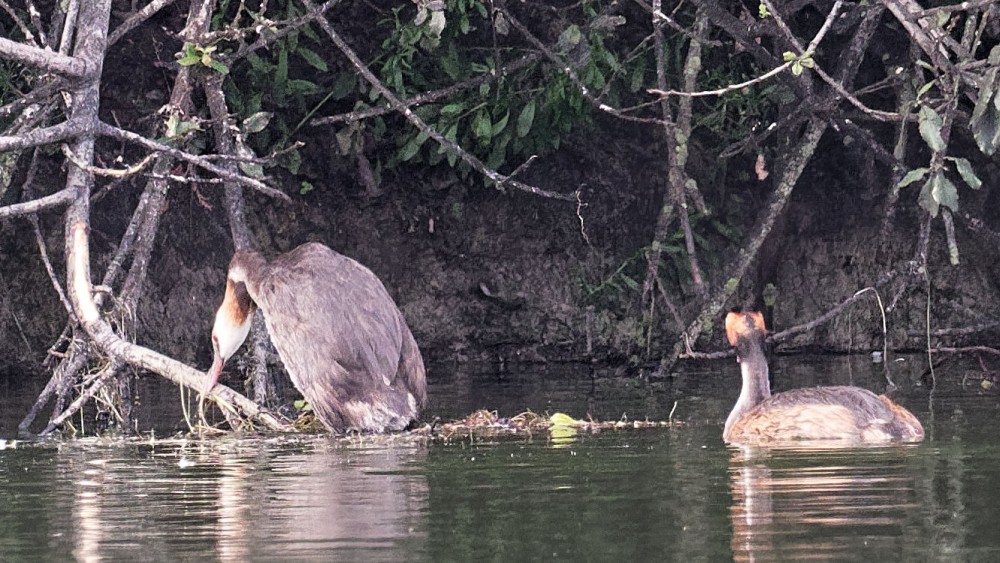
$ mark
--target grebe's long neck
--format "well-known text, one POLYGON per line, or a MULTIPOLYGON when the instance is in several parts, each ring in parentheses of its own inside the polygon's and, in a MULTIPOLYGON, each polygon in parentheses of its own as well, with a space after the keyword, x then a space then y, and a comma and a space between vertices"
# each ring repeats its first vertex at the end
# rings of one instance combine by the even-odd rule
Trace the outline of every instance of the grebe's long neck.
POLYGON ((738 360, 740 364, 742 377, 742 385, 739 399, 727 419, 724 431, 724 436, 728 436, 732 425, 744 415, 758 404, 771 396, 769 381, 769 371, 763 348, 763 334, 741 338, 737 348, 738 360))

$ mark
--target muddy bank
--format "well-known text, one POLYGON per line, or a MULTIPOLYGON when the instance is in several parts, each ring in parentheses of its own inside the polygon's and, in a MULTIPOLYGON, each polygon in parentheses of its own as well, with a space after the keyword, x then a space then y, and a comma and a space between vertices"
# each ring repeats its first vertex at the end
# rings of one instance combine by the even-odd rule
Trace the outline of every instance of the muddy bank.
MULTIPOLYGON (((365 264, 380 276, 403 310, 424 353, 433 360, 522 361, 591 360, 638 363, 656 359, 678 337, 675 323, 659 314, 651 342, 644 341, 638 290, 624 279, 641 280, 645 267, 640 250, 651 240, 663 175, 655 138, 630 129, 609 140, 606 128, 599 143, 583 132, 529 169, 525 181, 565 192, 581 187, 586 207, 468 184, 440 171, 396 170, 380 196, 367 195, 347 170, 330 170, 316 141, 299 177, 277 177, 294 199, 290 205, 255 196, 251 197, 252 225, 262 249, 282 252, 309 240, 321 241, 365 264), (305 194, 296 193, 301 180, 309 180, 316 188, 305 194)), ((776 295, 772 324, 779 329, 811 320, 912 255, 916 237, 915 204, 906 193, 889 239, 880 239, 881 199, 822 161, 811 164, 779 228, 770 236, 759 264, 734 305, 760 300, 768 284, 776 295)), ((141 306, 120 322, 138 342, 203 368, 209 361, 211 320, 222 294, 225 271, 232 249, 218 191, 173 187, 141 306)), ((27 221, 0 222, 0 370, 38 371, 49 347, 63 330, 66 314, 46 276, 27 221)), ((961 264, 951 267, 939 224, 931 238, 932 319, 936 328, 980 324, 1000 303, 1000 275, 991 265, 997 261, 997 246, 959 226, 961 264)), ((788 346, 835 351, 865 351, 882 348, 881 314, 874 299, 863 301, 829 324, 796 337, 788 346)), ((880 294, 888 313, 891 347, 920 349, 928 296, 925 288, 901 283, 880 294)), ((129 187, 95 205, 94 270, 100 276, 133 207, 129 187)), ((708 231, 712 220, 744 233, 769 187, 750 183, 729 189, 747 191, 746 209, 715 209, 701 224, 708 231)), ((725 283, 725 267, 738 245, 707 233, 700 248, 710 284, 725 283)), ((683 258, 676 254, 662 272, 681 315, 693 315, 697 301, 677 284, 684 276, 683 258)), ((63 277, 60 217, 50 215, 43 223, 58 276, 63 277)), ((987 189, 963 196, 963 207, 998 223, 987 189)), ((982 333, 946 341, 951 344, 984 340, 982 333)), ((699 344, 702 349, 719 348, 717 333, 699 344)))

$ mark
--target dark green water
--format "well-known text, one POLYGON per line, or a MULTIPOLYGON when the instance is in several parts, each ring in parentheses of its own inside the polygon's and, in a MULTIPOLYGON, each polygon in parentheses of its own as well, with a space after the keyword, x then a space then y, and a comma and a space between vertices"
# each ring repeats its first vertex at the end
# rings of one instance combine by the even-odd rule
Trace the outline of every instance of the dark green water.
MULTIPOLYGON (((452 439, 291 437, 124 441, 88 439, 41 444, 3 442, 0 452, 0 561, 32 560, 413 561, 699 561, 754 560, 999 561, 1000 477, 999 397, 982 391, 959 365, 937 374, 939 385, 932 398, 919 384, 922 367, 916 358, 893 375, 905 393, 896 397, 923 420, 929 439, 917 446, 822 450, 743 451, 722 445, 721 424, 738 391, 736 364, 723 362, 693 368, 681 377, 658 384, 602 377, 583 368, 529 368, 500 375, 434 366, 428 417, 454 418, 484 406, 509 416, 526 408, 559 410, 578 417, 664 419, 677 400, 676 428, 583 434, 557 441, 544 434, 528 438, 452 439)), ((881 373, 862 358, 794 358, 779 359, 775 366, 775 388, 851 382, 879 391, 884 384, 881 373)), ((3 425, 19 417, 24 397, 0 398, 3 425)), ((160 400, 175 403, 176 392, 167 385, 160 400)), ((163 413, 166 426, 178 421, 163 413)))

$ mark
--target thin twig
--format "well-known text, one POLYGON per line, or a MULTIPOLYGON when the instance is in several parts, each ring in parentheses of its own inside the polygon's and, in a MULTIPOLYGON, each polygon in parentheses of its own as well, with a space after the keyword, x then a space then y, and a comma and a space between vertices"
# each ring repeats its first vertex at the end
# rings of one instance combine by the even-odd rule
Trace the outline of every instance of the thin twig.
POLYGON ((76 166, 94 175, 107 177, 122 178, 139 173, 147 166, 157 158, 157 154, 150 154, 138 163, 123 169, 110 169, 92 166, 80 161, 67 145, 63 144, 61 148, 63 155, 76 166))
POLYGON ((100 123, 97 128, 99 134, 133 143, 154 151, 162 152, 180 160, 189 162, 222 178, 243 184, 269 196, 286 201, 292 201, 288 195, 257 180, 241 175, 231 173, 223 168, 212 163, 206 158, 188 153, 151 140, 132 132, 115 127, 105 123, 100 123))
POLYGON ((130 16, 113 30, 108 37, 108 45, 110 46, 118 42, 123 36, 143 23, 155 15, 164 8, 172 4, 177 0, 153 0, 141 9, 130 16))

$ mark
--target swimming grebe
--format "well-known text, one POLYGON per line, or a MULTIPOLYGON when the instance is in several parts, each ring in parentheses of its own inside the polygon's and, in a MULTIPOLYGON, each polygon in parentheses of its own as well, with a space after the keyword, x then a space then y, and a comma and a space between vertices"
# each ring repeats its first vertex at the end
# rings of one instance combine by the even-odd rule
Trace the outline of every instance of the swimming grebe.
POLYGON ((257 252, 239 251, 230 262, 224 299, 217 313, 212 334, 214 358, 205 389, 210 390, 216 383, 226 360, 242 345, 248 333, 254 304, 261 309, 272 341, 294 385, 309 402, 318 418, 331 432, 353 431, 379 432, 403 429, 418 416, 426 401, 425 369, 420 352, 403 316, 379 279, 367 267, 318 243, 308 243, 268 261, 257 252))
POLYGON ((766 329, 760 312, 730 312, 726 319, 727 340, 736 350, 742 373, 742 388, 738 401, 726 421, 723 437, 728 444, 756 445, 790 441, 813 440, 836 440, 855 443, 916 442, 924 438, 923 427, 914 415, 885 396, 878 396, 864 389, 848 386, 819 387, 793 390, 771 395, 764 346, 766 329))

